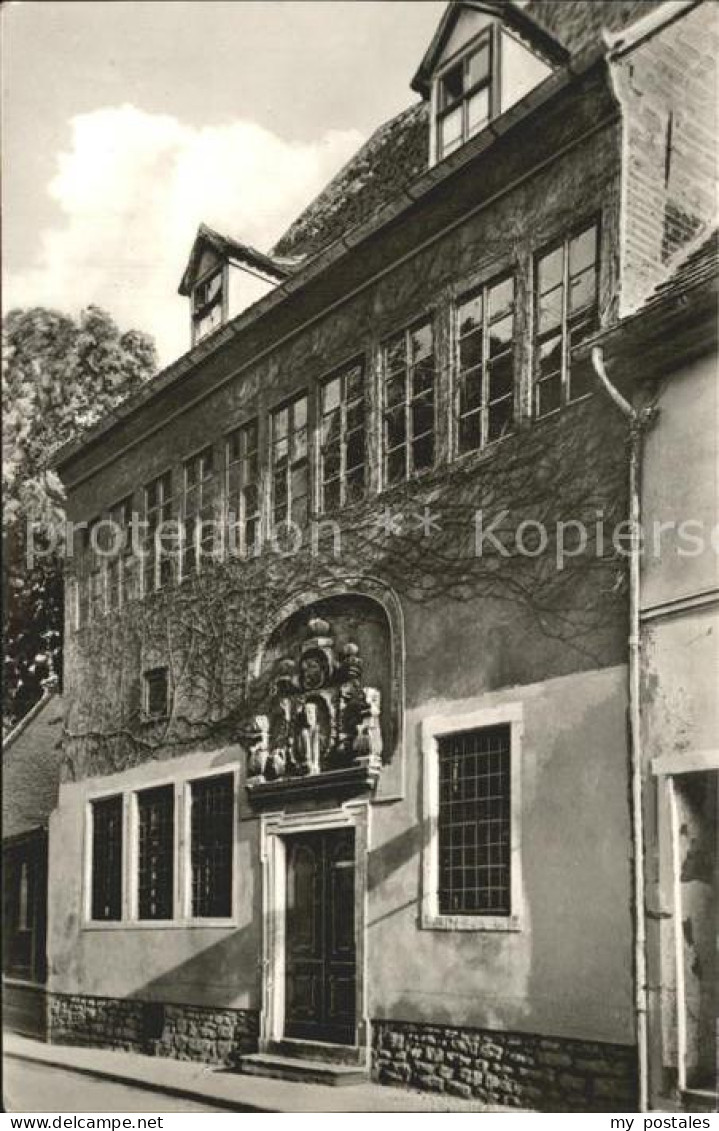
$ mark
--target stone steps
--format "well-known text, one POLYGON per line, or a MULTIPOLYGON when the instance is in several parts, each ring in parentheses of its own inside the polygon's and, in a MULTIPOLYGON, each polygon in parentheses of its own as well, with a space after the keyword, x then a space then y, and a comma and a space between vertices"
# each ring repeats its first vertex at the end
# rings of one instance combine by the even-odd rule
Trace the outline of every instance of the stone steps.
POLYGON ((366 1083, 368 1078, 367 1070, 361 1066, 313 1060, 303 1057, 292 1057, 270 1053, 258 1053, 242 1056, 240 1071, 244 1074, 268 1077, 277 1079, 335 1086, 351 1085, 366 1083))

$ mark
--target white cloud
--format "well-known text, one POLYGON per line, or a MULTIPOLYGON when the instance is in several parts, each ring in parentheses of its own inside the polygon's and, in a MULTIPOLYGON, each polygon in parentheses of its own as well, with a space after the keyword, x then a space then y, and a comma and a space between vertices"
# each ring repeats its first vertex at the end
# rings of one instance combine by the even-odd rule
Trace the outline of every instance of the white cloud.
POLYGON ((168 115, 152 115, 130 105, 102 109, 72 118, 72 146, 58 157, 57 172, 48 189, 63 214, 62 222, 42 234, 40 252, 34 265, 5 279, 6 307, 43 304, 74 312, 92 302, 108 309, 122 328, 142 328, 155 336, 163 365, 184 351, 189 344, 186 302, 175 293, 198 225, 201 221, 264 251, 363 141, 357 130, 331 131, 314 143, 289 143, 254 123, 242 121, 196 129, 168 115))

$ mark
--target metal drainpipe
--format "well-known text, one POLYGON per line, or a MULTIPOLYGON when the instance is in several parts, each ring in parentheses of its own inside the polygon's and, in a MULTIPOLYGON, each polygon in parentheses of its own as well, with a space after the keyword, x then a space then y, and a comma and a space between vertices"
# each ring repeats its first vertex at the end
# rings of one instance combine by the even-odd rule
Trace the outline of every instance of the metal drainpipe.
POLYGON ((630 552, 629 633, 629 675, 628 679, 631 776, 631 817, 633 848, 634 918, 635 933, 634 942, 635 1004, 639 1073, 639 1112, 648 1111, 648 1056, 645 889, 640 689, 640 464, 643 431, 650 414, 635 410, 610 381, 605 370, 602 346, 594 346, 591 352, 593 367, 604 389, 628 420, 630 428, 629 486, 630 552))

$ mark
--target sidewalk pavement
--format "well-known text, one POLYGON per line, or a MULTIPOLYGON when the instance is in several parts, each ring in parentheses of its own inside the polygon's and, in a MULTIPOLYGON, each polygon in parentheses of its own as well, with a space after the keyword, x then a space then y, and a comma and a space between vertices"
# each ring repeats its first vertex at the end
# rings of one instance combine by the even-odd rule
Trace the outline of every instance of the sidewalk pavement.
POLYGON ((501 1112, 509 1109, 443 1095, 401 1089, 370 1083, 338 1087, 285 1081, 247 1075, 193 1061, 179 1061, 103 1049, 47 1044, 6 1031, 3 1043, 4 1056, 57 1068, 196 1102, 204 1102, 225 1110, 293 1113, 346 1112, 501 1112))

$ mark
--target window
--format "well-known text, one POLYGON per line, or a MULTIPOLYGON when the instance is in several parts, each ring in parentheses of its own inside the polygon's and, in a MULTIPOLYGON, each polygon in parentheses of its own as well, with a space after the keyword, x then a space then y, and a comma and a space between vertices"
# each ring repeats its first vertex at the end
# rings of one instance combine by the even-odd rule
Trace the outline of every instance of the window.
POLYGON ((514 355, 513 351, 515 286, 514 279, 510 277, 480 288, 462 300, 457 311, 458 343, 458 430, 457 449, 459 454, 475 451, 502 437, 512 428, 514 412, 514 355))
POLYGON ((244 555, 258 545, 260 536, 259 446, 258 431, 258 421, 254 419, 232 433, 227 441, 227 501, 229 553, 244 555))
POLYGON ((147 594, 159 589, 170 581, 173 575, 173 563, 176 559, 178 536, 177 524, 174 518, 172 472, 168 471, 156 479, 145 488, 145 512, 144 593, 147 594))
POLYGON ((224 299, 223 273, 221 269, 216 271, 195 286, 192 299, 193 342, 197 342, 222 324, 224 299))
POLYGON ((213 462, 213 451, 210 446, 186 461, 184 467, 182 570, 183 578, 200 569, 203 561, 212 559, 214 548, 215 522, 214 508, 216 489, 213 462))
POLYGON ((536 327, 535 372, 535 414, 543 416, 592 391, 591 361, 587 358, 580 361, 574 357, 575 348, 598 327, 598 226, 593 224, 537 258, 535 267, 536 327))
POLYGON ((273 529, 292 522, 302 527, 307 522, 309 483, 307 449, 307 395, 302 395, 273 412, 271 420, 272 502, 273 529))
POLYGON ((232 913, 232 868, 234 801, 234 779, 231 773, 197 780, 190 783, 191 813, 190 827, 191 837, 191 915, 196 918, 230 917, 232 913))
POLYGON ((169 785, 143 791, 137 794, 138 866, 137 895, 137 915, 140 920, 172 919, 173 915, 174 857, 174 787, 169 785))
POLYGON ((123 799, 120 795, 92 802, 92 858, 91 881, 91 916, 92 920, 109 921, 120 920, 122 916, 122 861, 123 839, 122 833, 123 813, 123 799))
POLYGON ((510 909, 510 727, 506 725, 453 734, 438 740, 439 790, 439 914, 506 915, 510 909))
POLYGON ((83 568, 85 583, 87 588, 86 609, 88 621, 99 620, 106 612, 106 576, 105 563, 102 556, 102 541, 99 530, 100 518, 92 519, 84 533, 83 556, 83 568))
POLYGON ((109 532, 108 542, 110 557, 107 566, 107 596, 108 606, 111 611, 124 607, 136 594, 137 584, 135 559, 133 555, 131 532, 133 500, 131 496, 112 507, 109 514, 109 519, 112 526, 109 532))
POLYGON ((467 141, 485 126, 493 114, 492 97, 492 36, 487 34, 473 50, 440 74, 437 86, 437 154, 440 161, 467 141))
POLYGON ((352 503, 363 496, 365 488, 365 415, 364 370, 362 363, 352 365, 323 384, 321 388, 321 405, 320 477, 322 496, 321 507, 324 512, 352 503))
POLYGON ((400 482, 415 473, 433 467, 435 454, 435 364, 432 325, 430 321, 426 321, 396 335, 385 343, 383 350, 384 394, 384 482, 387 487, 400 482))
POLYGON ((423 890, 421 922, 423 927, 450 930, 519 930, 521 925, 520 776, 523 709, 519 702, 460 715, 430 717, 422 722, 424 816, 429 834, 423 849, 423 890))
POLYGON ((145 697, 145 712, 148 717, 153 718, 166 717, 169 712, 169 690, 168 669, 164 667, 158 667, 144 673, 145 697))

